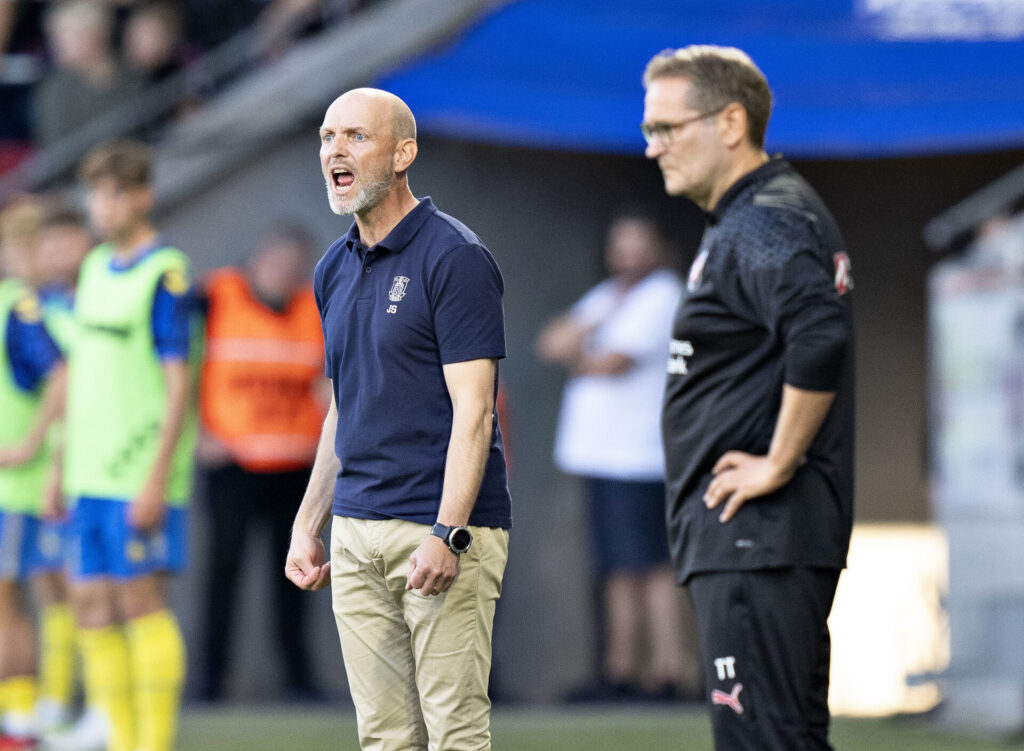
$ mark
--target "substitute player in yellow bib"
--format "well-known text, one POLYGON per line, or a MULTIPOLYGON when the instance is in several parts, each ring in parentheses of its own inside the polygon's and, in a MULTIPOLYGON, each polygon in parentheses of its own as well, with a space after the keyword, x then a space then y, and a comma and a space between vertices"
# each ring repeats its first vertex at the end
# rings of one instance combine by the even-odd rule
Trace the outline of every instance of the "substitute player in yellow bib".
POLYGON ((82 266, 75 300, 76 334, 70 357, 63 491, 73 506, 69 562, 72 604, 77 621, 87 694, 106 714, 110 724, 110 751, 168 751, 172 748, 185 664, 184 644, 175 617, 167 607, 165 577, 184 568, 185 518, 196 429, 193 370, 191 364, 194 307, 185 255, 163 243, 148 217, 154 201, 150 185, 151 157, 146 146, 121 141, 92 152, 79 172, 87 190, 88 214, 95 230, 106 241, 92 250, 82 266))
MULTIPOLYGON (((58 473, 52 473, 44 498, 44 531, 48 525, 59 536, 60 548, 46 574, 33 579, 33 593, 39 612, 39 696, 36 709, 36 723, 49 751, 95 751, 106 748, 106 723, 99 709, 88 705, 70 726, 76 687, 81 677, 77 662, 74 618, 69 604, 64 563, 69 518, 61 510, 58 473)), ((74 295, 82 262, 94 244, 84 216, 61 200, 50 199, 43 206, 33 266, 34 281, 44 313, 44 324, 65 357, 74 340, 74 295)), ((50 444, 55 448, 52 461, 58 462, 64 434, 62 419, 51 428, 50 444)))
POLYGON ((65 372, 64 360, 44 325, 42 308, 34 291, 24 282, 31 277, 31 265, 39 229, 40 207, 31 199, 20 200, 0 214, 0 327, 0 711, 2 715, 0 751, 35 748, 39 727, 35 713, 38 690, 37 639, 24 585, 30 578, 35 589, 53 574, 54 560, 59 564, 60 538, 40 517, 49 468, 49 455, 46 439, 50 425, 62 408, 65 372))

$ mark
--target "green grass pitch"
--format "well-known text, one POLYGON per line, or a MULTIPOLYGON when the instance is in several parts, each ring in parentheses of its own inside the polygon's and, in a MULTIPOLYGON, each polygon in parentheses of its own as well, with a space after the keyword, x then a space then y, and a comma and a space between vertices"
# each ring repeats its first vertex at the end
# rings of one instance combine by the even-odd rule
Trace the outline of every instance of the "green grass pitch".
MULTIPOLYGON (((671 709, 625 709, 615 708, 574 711, 563 709, 495 709, 492 720, 492 746, 497 751, 712 751, 709 725, 702 709, 691 707, 671 709)), ((335 751, 358 751, 354 715, 351 707, 310 710, 289 709, 275 706, 210 710, 186 710, 182 717, 178 746, 181 751, 223 751, 230 748, 251 751, 293 751, 300 748, 320 748, 335 751)), ((975 739, 943 733, 918 720, 864 720, 836 719, 833 725, 832 742, 837 751, 1020 751, 1024 746, 975 739)))

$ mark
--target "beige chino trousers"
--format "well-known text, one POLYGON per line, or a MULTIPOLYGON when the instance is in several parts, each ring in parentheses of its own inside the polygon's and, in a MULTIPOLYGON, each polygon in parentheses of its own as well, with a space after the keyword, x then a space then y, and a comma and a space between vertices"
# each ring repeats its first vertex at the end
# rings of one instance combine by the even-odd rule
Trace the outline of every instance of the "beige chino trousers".
POLYGON ((335 516, 332 523, 331 568, 333 606, 363 751, 487 751, 491 748, 489 724, 490 705, 487 690, 490 668, 493 619, 508 554, 508 531, 471 526, 474 540, 470 550, 460 558, 460 574, 448 592, 432 597, 405 590, 411 555, 429 533, 429 526, 401 520, 366 520, 335 516))

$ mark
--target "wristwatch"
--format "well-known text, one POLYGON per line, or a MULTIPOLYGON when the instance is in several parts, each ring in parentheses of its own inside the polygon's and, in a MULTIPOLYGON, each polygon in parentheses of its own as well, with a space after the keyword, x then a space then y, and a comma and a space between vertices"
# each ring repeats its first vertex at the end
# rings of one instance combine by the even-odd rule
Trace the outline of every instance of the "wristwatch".
POLYGON ((442 539, 450 550, 457 555, 461 555, 467 552, 471 547, 473 540, 472 534, 468 528, 464 526, 447 526, 440 523, 435 523, 432 528, 430 534, 442 539))

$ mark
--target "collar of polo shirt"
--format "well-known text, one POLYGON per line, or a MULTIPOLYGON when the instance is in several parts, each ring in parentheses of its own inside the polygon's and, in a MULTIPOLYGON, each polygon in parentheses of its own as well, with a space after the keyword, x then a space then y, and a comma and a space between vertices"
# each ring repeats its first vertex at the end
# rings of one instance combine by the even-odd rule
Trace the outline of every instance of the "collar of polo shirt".
MULTIPOLYGON (((408 245, 430 215, 437 211, 430 196, 419 199, 418 205, 404 217, 391 231, 385 238, 375 245, 372 249, 383 249, 393 253, 401 252, 408 245)), ((344 239, 345 246, 350 252, 362 247, 360 235, 357 223, 353 222, 344 239)))

